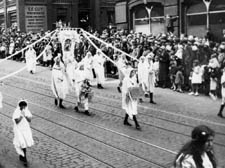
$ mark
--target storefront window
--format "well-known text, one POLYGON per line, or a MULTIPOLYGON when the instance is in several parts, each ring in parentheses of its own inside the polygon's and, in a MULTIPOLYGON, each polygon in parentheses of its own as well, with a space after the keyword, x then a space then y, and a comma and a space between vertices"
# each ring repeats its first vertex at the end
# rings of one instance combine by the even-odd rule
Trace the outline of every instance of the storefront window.
POLYGON ((206 14, 203 14, 199 15, 192 15, 188 16, 188 24, 189 26, 202 25, 206 25, 206 14))

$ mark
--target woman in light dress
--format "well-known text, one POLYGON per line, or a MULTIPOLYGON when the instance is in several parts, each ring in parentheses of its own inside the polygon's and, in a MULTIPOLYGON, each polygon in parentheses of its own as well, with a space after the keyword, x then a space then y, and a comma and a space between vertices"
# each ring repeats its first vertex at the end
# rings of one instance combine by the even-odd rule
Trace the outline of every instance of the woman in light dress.
POLYGON ((175 159, 174 166, 176 168, 216 168, 217 166, 213 148, 213 142, 215 134, 215 133, 212 129, 207 126, 203 125, 199 125, 201 126, 198 126, 193 129, 191 137, 192 139, 184 145, 178 153, 175 159))

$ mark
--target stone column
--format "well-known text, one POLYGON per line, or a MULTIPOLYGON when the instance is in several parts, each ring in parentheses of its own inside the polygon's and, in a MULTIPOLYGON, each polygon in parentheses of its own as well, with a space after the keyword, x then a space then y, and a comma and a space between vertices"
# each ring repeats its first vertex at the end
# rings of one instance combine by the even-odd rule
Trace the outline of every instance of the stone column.
POLYGON ((17 14, 17 18, 18 30, 22 31, 20 32, 24 32, 26 31, 25 26, 25 1, 23 0, 16 0, 17 14))

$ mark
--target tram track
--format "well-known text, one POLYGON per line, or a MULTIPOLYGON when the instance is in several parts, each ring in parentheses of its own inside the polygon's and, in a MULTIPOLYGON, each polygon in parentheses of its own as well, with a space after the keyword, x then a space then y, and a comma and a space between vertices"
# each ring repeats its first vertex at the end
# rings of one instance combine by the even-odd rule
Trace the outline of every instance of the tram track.
MULTIPOLYGON (((50 94, 44 94, 47 92, 52 92, 50 91, 52 90, 41 87, 38 86, 38 89, 42 89, 44 92, 45 93, 41 92, 43 93, 36 92, 28 87, 27 88, 17 87, 7 83, 9 82, 6 82, 6 86, 14 87, 15 88, 29 92, 30 92, 41 95, 47 97, 51 98, 53 100, 54 97, 49 95, 50 94)), ((193 126, 191 125, 181 123, 178 121, 174 122, 168 119, 170 121, 167 121, 167 119, 162 119, 159 117, 155 117, 157 116, 147 114, 147 115, 141 112, 142 113, 138 113, 144 116, 143 117, 147 116, 150 117, 161 119, 161 120, 166 121, 172 123, 177 123, 178 125, 182 125, 191 128, 193 128, 193 126)), ((118 109, 122 110, 120 108, 110 104, 104 103, 104 101, 100 103, 99 102, 95 102, 96 104, 100 104, 111 107, 112 108, 118 109)), ((90 108, 93 109, 95 111, 97 111, 103 113, 107 113, 111 115, 117 116, 118 117, 123 118, 123 116, 112 114, 109 113, 103 110, 98 109, 94 108, 90 108)), ((169 132, 173 132, 173 130, 170 130, 156 126, 143 122, 141 123, 143 124, 154 127, 161 129, 162 129, 169 132)), ((189 135, 175 131, 174 133, 178 133, 177 134, 189 137, 189 135)), ((220 132, 216 132, 216 134, 218 134, 222 136, 224 136, 225 134, 220 132)), ((219 146, 224 147, 224 145, 216 142, 215 144, 219 146)), ((72 104, 74 103, 70 100, 66 100, 67 103, 72 104)), ((70 95, 69 98, 70 99, 74 99, 75 97, 70 95)), ((45 85, 49 87, 49 85, 42 83, 45 85)), ((101 96, 99 99, 104 97, 101 96)), ((34 81, 32 82, 34 83, 36 82, 34 81)), ((33 81, 29 81, 31 82, 33 81)), ((105 99, 107 99, 106 97, 105 99)))
MULTIPOLYGON (((187 131, 179 132, 175 130, 165 128, 167 127, 158 126, 154 124, 147 123, 142 121, 139 122, 147 126, 154 127, 158 129, 159 129, 173 133, 187 137, 189 137, 189 135, 185 133, 187 131)), ((47 92, 51 93, 50 87, 49 89, 38 87, 40 89, 44 91, 45 91, 45 93, 41 93, 30 89, 24 88, 6 83, 6 85, 23 90, 37 94, 48 97, 52 99, 55 97, 48 94, 44 94, 47 92)), ((160 120, 168 122, 173 124, 177 124, 177 129, 181 125, 188 127, 189 127, 190 130, 194 126, 186 124, 182 124, 182 123, 165 119, 161 119, 160 117, 154 117, 156 116, 146 114, 139 112, 140 118, 143 117, 143 118, 147 116, 151 118, 156 118, 160 120)), ((98 108, 94 108, 93 106, 89 108, 91 109, 102 113, 107 113, 107 114, 121 118, 123 118, 123 116, 116 114, 111 113, 106 111, 107 110, 102 110, 98 108)), ((121 110, 121 109, 115 106, 110 105, 105 103, 99 103, 99 101, 97 101, 93 104, 102 104, 106 106, 111 106, 109 107, 115 108, 119 110, 121 110)), ((225 147, 225 144, 221 142, 222 143, 215 142, 216 145, 223 147, 225 147)), ((225 134, 221 132, 216 131, 217 136, 225 136, 225 134)), ((67 99, 65 102, 72 104, 74 103, 72 101, 67 99)), ((70 98, 75 99, 75 97, 69 96, 70 98)), ((48 86, 47 83, 46 86, 48 86)), ((37 87, 36 85, 35 87, 37 87)))
MULTIPOLYGON (((97 161, 98 162, 100 162, 112 168, 116 168, 115 167, 95 157, 91 155, 86 152, 80 150, 74 147, 73 146, 66 143, 60 140, 55 138, 52 136, 50 136, 42 131, 39 130, 34 128, 33 126, 32 129, 42 134, 47 137, 52 139, 68 147, 80 152, 81 153, 97 161)), ((11 121, 11 116, 9 116, 1 112, 0 111, 0 115, 4 116, 5 117, 11 121)), ((14 108, 14 106, 7 104, 8 105, 14 108)), ((5 101, 4 104, 6 104, 5 101)))
MULTIPOLYGON (((40 115, 34 114, 33 112, 33 116, 36 118, 40 118, 51 123, 55 125, 57 125, 64 128, 76 133, 81 134, 81 135, 91 139, 95 141, 97 141, 103 145, 105 145, 105 146, 121 152, 124 153, 148 163, 152 164, 158 168, 167 168, 167 165, 163 165, 154 161, 148 160, 147 159, 134 154, 127 151, 119 148, 115 146, 110 145, 106 143, 105 142, 93 137, 71 128, 59 123, 55 122, 54 121, 40 115)), ((97 160, 98 161, 100 161, 105 164, 111 167, 113 167, 113 166, 96 158, 89 154, 74 147, 55 138, 51 136, 50 136, 42 131, 39 130, 32 127, 35 130, 53 139, 58 141, 63 144, 69 146, 69 147, 77 150, 97 160)), ((4 104, 13 108, 15 107, 15 105, 7 102, 4 102, 4 104)), ((163 150, 166 152, 173 152, 171 151, 160 148, 159 149, 159 150, 163 150)), ((90 125, 91 124, 93 126, 97 126, 88 122, 85 122, 85 123, 90 125)), ((50 110, 49 109, 42 106, 43 109, 48 110, 50 110)), ((28 103, 33 106, 35 106, 32 102, 28 103)), ((1 114, 6 116, 9 118, 11 117, 6 115, 2 113, 1 114)), ((135 139, 128 137, 127 137, 133 140, 135 139)), ((172 154, 174 155, 175 153, 174 151, 172 154)), ((139 142, 142 143, 143 143, 143 141, 139 142)), ((17 98, 15 97, 14 97, 15 99, 17 98)), ((123 136, 125 135, 120 135, 123 136)), ((155 147, 157 146, 152 146, 155 147)), ((71 117, 70 115, 69 117, 71 117)), ((81 121, 80 119, 79 121, 81 121)))

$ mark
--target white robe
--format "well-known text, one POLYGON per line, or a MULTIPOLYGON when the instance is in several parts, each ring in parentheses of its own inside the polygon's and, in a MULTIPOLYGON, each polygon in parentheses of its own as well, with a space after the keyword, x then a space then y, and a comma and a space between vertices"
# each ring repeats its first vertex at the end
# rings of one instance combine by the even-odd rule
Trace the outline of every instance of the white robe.
POLYGON ((62 62, 60 62, 60 67, 59 67, 55 65, 53 66, 52 75, 52 79, 51 86, 53 93, 55 97, 61 99, 65 99, 67 94, 68 94, 69 90, 68 92, 68 82, 64 71, 64 69, 65 71, 64 66, 62 62))
POLYGON ((74 74, 76 70, 76 69, 78 66, 78 64, 74 58, 73 60, 72 60, 67 63, 66 70, 66 75, 68 83, 70 89, 68 89, 72 91, 73 90, 73 86, 74 74))
POLYGON ((52 48, 49 44, 47 47, 46 45, 46 49, 43 55, 43 61, 46 62, 51 60, 53 56, 52 53, 52 48))
POLYGON ((64 51, 63 54, 63 60, 65 65, 67 66, 67 65, 69 61, 74 59, 74 55, 73 52, 69 51, 64 51))
POLYGON ((27 68, 28 72, 33 71, 34 74, 36 71, 36 51, 33 49, 29 49, 25 52, 25 56, 27 68))
POLYGON ((0 91, 0 108, 4 107, 3 106, 2 104, 3 98, 2 93, 0 91))
POLYGON ((141 85, 144 92, 146 91, 146 86, 145 88, 144 81, 145 81, 144 78, 146 75, 145 76, 146 71, 145 73, 145 66, 144 68, 145 64, 145 63, 140 61, 138 64, 138 78, 139 82, 141 85))
POLYGON ((126 68, 125 60, 121 58, 119 58, 117 62, 118 71, 119 75, 119 81, 122 82, 125 76, 125 72, 126 68))
POLYGON ((124 109, 131 119, 133 119, 133 115, 137 115, 137 104, 138 104, 137 100, 131 98, 131 95, 129 93, 129 88, 132 87, 137 87, 136 77, 135 77, 131 79, 128 75, 124 78, 122 88, 122 108, 124 109), (128 102, 127 99, 127 95, 128 97, 128 102))
POLYGON ((222 98, 225 99, 225 87, 223 87, 223 85, 225 82, 225 72, 223 72, 223 75, 221 77, 221 86, 222 84, 221 89, 222 98))
POLYGON ((143 75, 143 82, 146 89, 146 91, 153 93, 154 93, 155 87, 155 73, 153 67, 153 61, 150 62, 150 63, 146 60, 145 59, 145 63, 143 67, 144 67, 144 71, 145 73, 143 75))
POLYGON ((84 66, 84 76, 85 78, 90 80, 91 82, 93 79, 93 74, 92 70, 93 66, 93 59, 92 55, 89 59, 87 56, 83 58, 82 63, 84 66))
POLYGON ((24 115, 21 121, 17 124, 16 125, 15 119, 19 119, 22 114, 22 113, 19 107, 17 107, 13 114, 13 117, 12 117, 14 125, 13 132, 14 130, 14 136, 13 143, 15 147, 18 154, 24 156, 24 153, 22 149, 25 148, 30 147, 34 145, 34 141, 32 135, 32 133, 29 122, 27 120, 24 116, 31 118, 32 116, 32 115, 28 108, 25 108, 24 111, 24 115))
POLYGON ((13 54, 14 49, 15 47, 15 43, 13 42, 11 42, 9 46, 9 53, 10 55, 13 54))
POLYGON ((104 84, 105 80, 105 76, 104 65, 105 60, 103 56, 101 55, 95 55, 93 58, 93 65, 96 75, 98 85, 99 84, 104 84))

